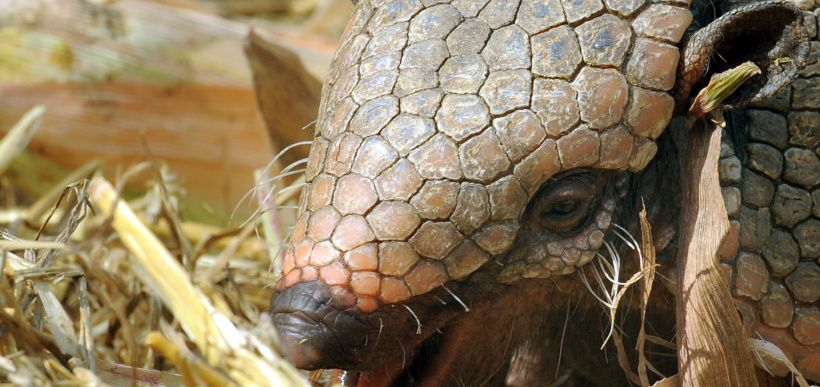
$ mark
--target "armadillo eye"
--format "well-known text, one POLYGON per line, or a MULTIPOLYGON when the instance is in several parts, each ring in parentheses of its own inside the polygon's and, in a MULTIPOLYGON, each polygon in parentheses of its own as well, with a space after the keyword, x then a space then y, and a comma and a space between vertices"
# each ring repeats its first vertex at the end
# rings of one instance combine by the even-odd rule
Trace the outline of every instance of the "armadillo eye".
POLYGON ((563 200, 554 204, 550 212, 550 214, 558 216, 564 216, 572 214, 580 205, 579 201, 575 200, 563 200))
POLYGON ((595 209, 601 187, 601 180, 591 174, 581 173, 557 178, 545 185, 536 195, 528 211, 534 223, 553 232, 562 233, 569 233, 585 226, 595 209))

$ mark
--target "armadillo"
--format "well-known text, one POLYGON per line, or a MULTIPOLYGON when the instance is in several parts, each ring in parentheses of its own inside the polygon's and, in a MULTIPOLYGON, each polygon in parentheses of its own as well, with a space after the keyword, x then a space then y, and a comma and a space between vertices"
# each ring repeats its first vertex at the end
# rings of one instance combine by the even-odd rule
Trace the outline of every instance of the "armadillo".
MULTIPOLYGON (((691 4, 687 0, 359 0, 325 82, 297 216, 270 309, 289 360, 302 369, 332 368, 361 372, 357 385, 531 385, 572 378, 593 384, 618 384, 623 373, 597 349, 607 321, 588 285, 596 283, 587 268, 628 253, 629 235, 637 232, 637 210, 646 204, 661 268, 673 261, 679 216, 678 151, 669 128, 710 75, 751 59, 763 70, 724 102, 728 120, 719 166, 723 198, 732 225, 719 253, 725 277, 750 333, 780 347, 808 379, 820 382, 820 225, 819 96, 817 20, 788 2, 772 1, 735 6, 713 21, 720 9, 707 2, 691 4)), ((649 317, 656 335, 671 341, 675 322, 671 294, 655 296, 649 317)), ((675 373, 669 353, 649 359, 662 370, 675 373)))

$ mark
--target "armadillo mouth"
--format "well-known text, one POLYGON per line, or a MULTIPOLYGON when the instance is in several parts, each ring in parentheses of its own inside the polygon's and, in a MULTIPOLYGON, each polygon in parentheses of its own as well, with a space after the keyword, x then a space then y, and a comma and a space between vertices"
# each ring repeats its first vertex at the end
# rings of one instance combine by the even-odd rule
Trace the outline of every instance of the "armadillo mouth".
POLYGON ((373 371, 363 372, 346 371, 338 372, 333 376, 333 385, 364 387, 432 386, 439 386, 444 384, 451 372, 454 362, 463 349, 463 343, 458 332, 453 327, 438 329, 440 330, 413 348, 402 347, 402 355, 397 362, 385 365, 373 371))
MULTIPOLYGON (((347 379, 344 385, 340 379, 333 383, 349 386, 399 386, 442 385, 433 381, 446 379, 463 346, 461 338, 466 336, 459 327, 465 309, 455 303, 445 304, 434 294, 423 295, 409 303, 383 306, 372 314, 362 314, 333 304, 332 289, 318 282, 298 284, 275 293, 271 302, 271 315, 288 358, 296 367, 307 370, 326 369, 330 368, 352 370, 341 375, 347 379), (355 384, 348 379, 357 378, 355 384)), ((323 379, 327 379, 327 373, 322 371, 323 379)))

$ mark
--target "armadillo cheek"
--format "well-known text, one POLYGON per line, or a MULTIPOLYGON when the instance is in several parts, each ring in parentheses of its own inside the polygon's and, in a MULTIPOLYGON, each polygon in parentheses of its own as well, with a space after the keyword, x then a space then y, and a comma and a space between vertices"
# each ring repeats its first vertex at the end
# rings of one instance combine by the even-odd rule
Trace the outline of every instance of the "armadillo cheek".
POLYGON ((427 219, 443 219, 449 217, 453 211, 456 205, 456 201, 459 190, 459 183, 442 180, 427 180, 421 189, 411 200, 411 204, 421 217, 427 219))
POLYGON ((638 38, 633 49, 633 52, 627 65, 626 75, 630 84, 652 89, 667 91, 673 87, 675 82, 675 72, 680 54, 677 47, 667 44, 656 42, 649 39, 638 38))
POLYGON ((373 240, 375 237, 367 222, 363 217, 356 215, 348 215, 341 220, 333 235, 332 240, 333 244, 343 251, 348 251, 353 249, 373 240))
POLYGON ((282 271, 285 275, 291 271, 295 268, 295 263, 293 251, 289 248, 285 255, 283 260, 282 261, 282 271))
POLYGON ((674 99, 666 93, 656 92, 636 87, 633 87, 630 105, 626 120, 635 134, 644 137, 655 139, 660 135, 670 122, 675 104, 674 99))
POLYGON ((506 251, 513 243, 520 224, 516 221, 506 221, 508 222, 490 223, 486 225, 473 236, 473 239, 485 252, 496 255, 506 251))
POLYGON ((321 241, 330 238, 331 235, 337 224, 341 220, 341 216, 332 206, 325 206, 311 215, 308 227, 308 235, 315 241, 321 241))
POLYGON ((305 266, 307 267, 302 268, 301 282, 308 282, 313 281, 317 279, 319 275, 318 271, 315 267, 309 266, 305 266))
POLYGON ((369 297, 360 296, 357 301, 357 307, 361 312, 366 313, 372 313, 381 305, 377 299, 369 297))
POLYGON ((413 295, 420 295, 440 286, 448 280, 448 276, 444 267, 440 262, 426 261, 422 261, 417 264, 410 273, 405 276, 405 280, 413 295))
POLYGON ((370 243, 347 252, 344 254, 344 261, 351 270, 374 270, 378 268, 378 249, 376 244, 370 243))
POLYGON ((350 277, 350 272, 346 269, 342 263, 338 261, 335 261, 319 269, 319 275, 323 281, 329 285, 344 285, 348 284, 350 277))
POLYGON ((310 264, 317 267, 323 266, 330 263, 340 256, 341 254, 333 245, 330 241, 323 241, 315 244, 312 250, 310 257, 310 264))
POLYGON ((580 116, 591 128, 600 130, 619 123, 623 115, 627 103, 628 95, 627 83, 623 76, 618 70, 610 69, 599 69, 585 66, 572 84, 578 95, 580 110, 580 116))
POLYGON ((349 174, 339 179, 337 185, 333 201, 333 206, 343 214, 363 214, 375 204, 378 198, 377 194, 371 181, 364 177, 354 174, 349 174))
POLYGON ((463 278, 472 273, 489 260, 489 255, 471 241, 468 240, 464 242, 444 260, 449 277, 454 280, 463 278))
POLYGON ((335 183, 335 178, 329 175, 323 174, 313 179, 311 183, 311 188, 308 203, 308 209, 315 211, 331 203, 333 190, 335 183))
POLYGON ((403 276, 420 258, 411 245, 405 242, 385 242, 380 245, 379 252, 379 272, 384 275, 403 276))
POLYGON ((299 282, 300 277, 301 273, 301 271, 302 270, 296 269, 287 274, 284 278, 284 283, 285 287, 289 287, 299 282))
POLYGON ((381 203, 375 207, 367 217, 367 220, 372 227, 375 234, 380 240, 406 240, 417 227, 420 223, 420 219, 411 205, 403 202, 388 201, 381 203))
POLYGON ((400 279, 392 277, 384 277, 381 284, 379 298, 385 303, 390 304, 405 300, 411 296, 410 291, 406 284, 400 279))
POLYGON ((381 200, 406 200, 421 187, 423 182, 413 166, 408 160, 402 159, 393 166, 381 174, 376 180, 376 187, 381 200))
POLYGON ((301 214, 297 221, 294 225, 294 229, 293 229, 291 242, 294 244, 301 242, 305 238, 307 230, 308 221, 309 213, 306 212, 301 214))
POLYGON ((298 244, 296 246, 294 250, 294 260, 295 266, 300 268, 308 265, 310 257, 314 243, 308 239, 304 239, 298 244))
POLYGON ((409 241, 416 251, 421 255, 429 258, 438 259, 442 259, 462 241, 463 237, 453 223, 449 222, 432 222, 428 221, 423 224, 416 233, 409 241))
POLYGON ((633 22, 633 26, 638 34, 653 37, 671 42, 676 43, 680 40, 687 27, 691 24, 692 18, 692 14, 685 9, 669 5, 653 4, 643 11, 640 14, 633 22))
POLYGON ((358 295, 374 296, 378 295, 380 283, 380 277, 377 273, 371 272, 353 272, 351 279, 351 289, 358 295))

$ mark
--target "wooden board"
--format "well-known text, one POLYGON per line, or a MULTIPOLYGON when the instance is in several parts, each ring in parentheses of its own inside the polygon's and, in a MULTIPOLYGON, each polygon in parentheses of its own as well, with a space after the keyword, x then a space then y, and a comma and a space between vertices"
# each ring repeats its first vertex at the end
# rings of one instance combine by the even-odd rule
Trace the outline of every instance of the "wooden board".
POLYGON ((252 186, 254 169, 264 166, 273 157, 267 135, 258 115, 254 93, 249 88, 213 85, 193 85, 163 86, 147 84, 121 84, 115 83, 94 85, 65 83, 47 83, 30 85, 0 85, 0 131, 5 132, 31 105, 44 104, 47 109, 42 126, 31 142, 30 148, 62 165, 73 168, 92 158, 99 157, 106 162, 108 174, 112 176, 116 166, 124 166, 147 159, 143 138, 156 158, 167 163, 183 180, 183 186, 194 196, 224 208, 230 208, 252 186))

